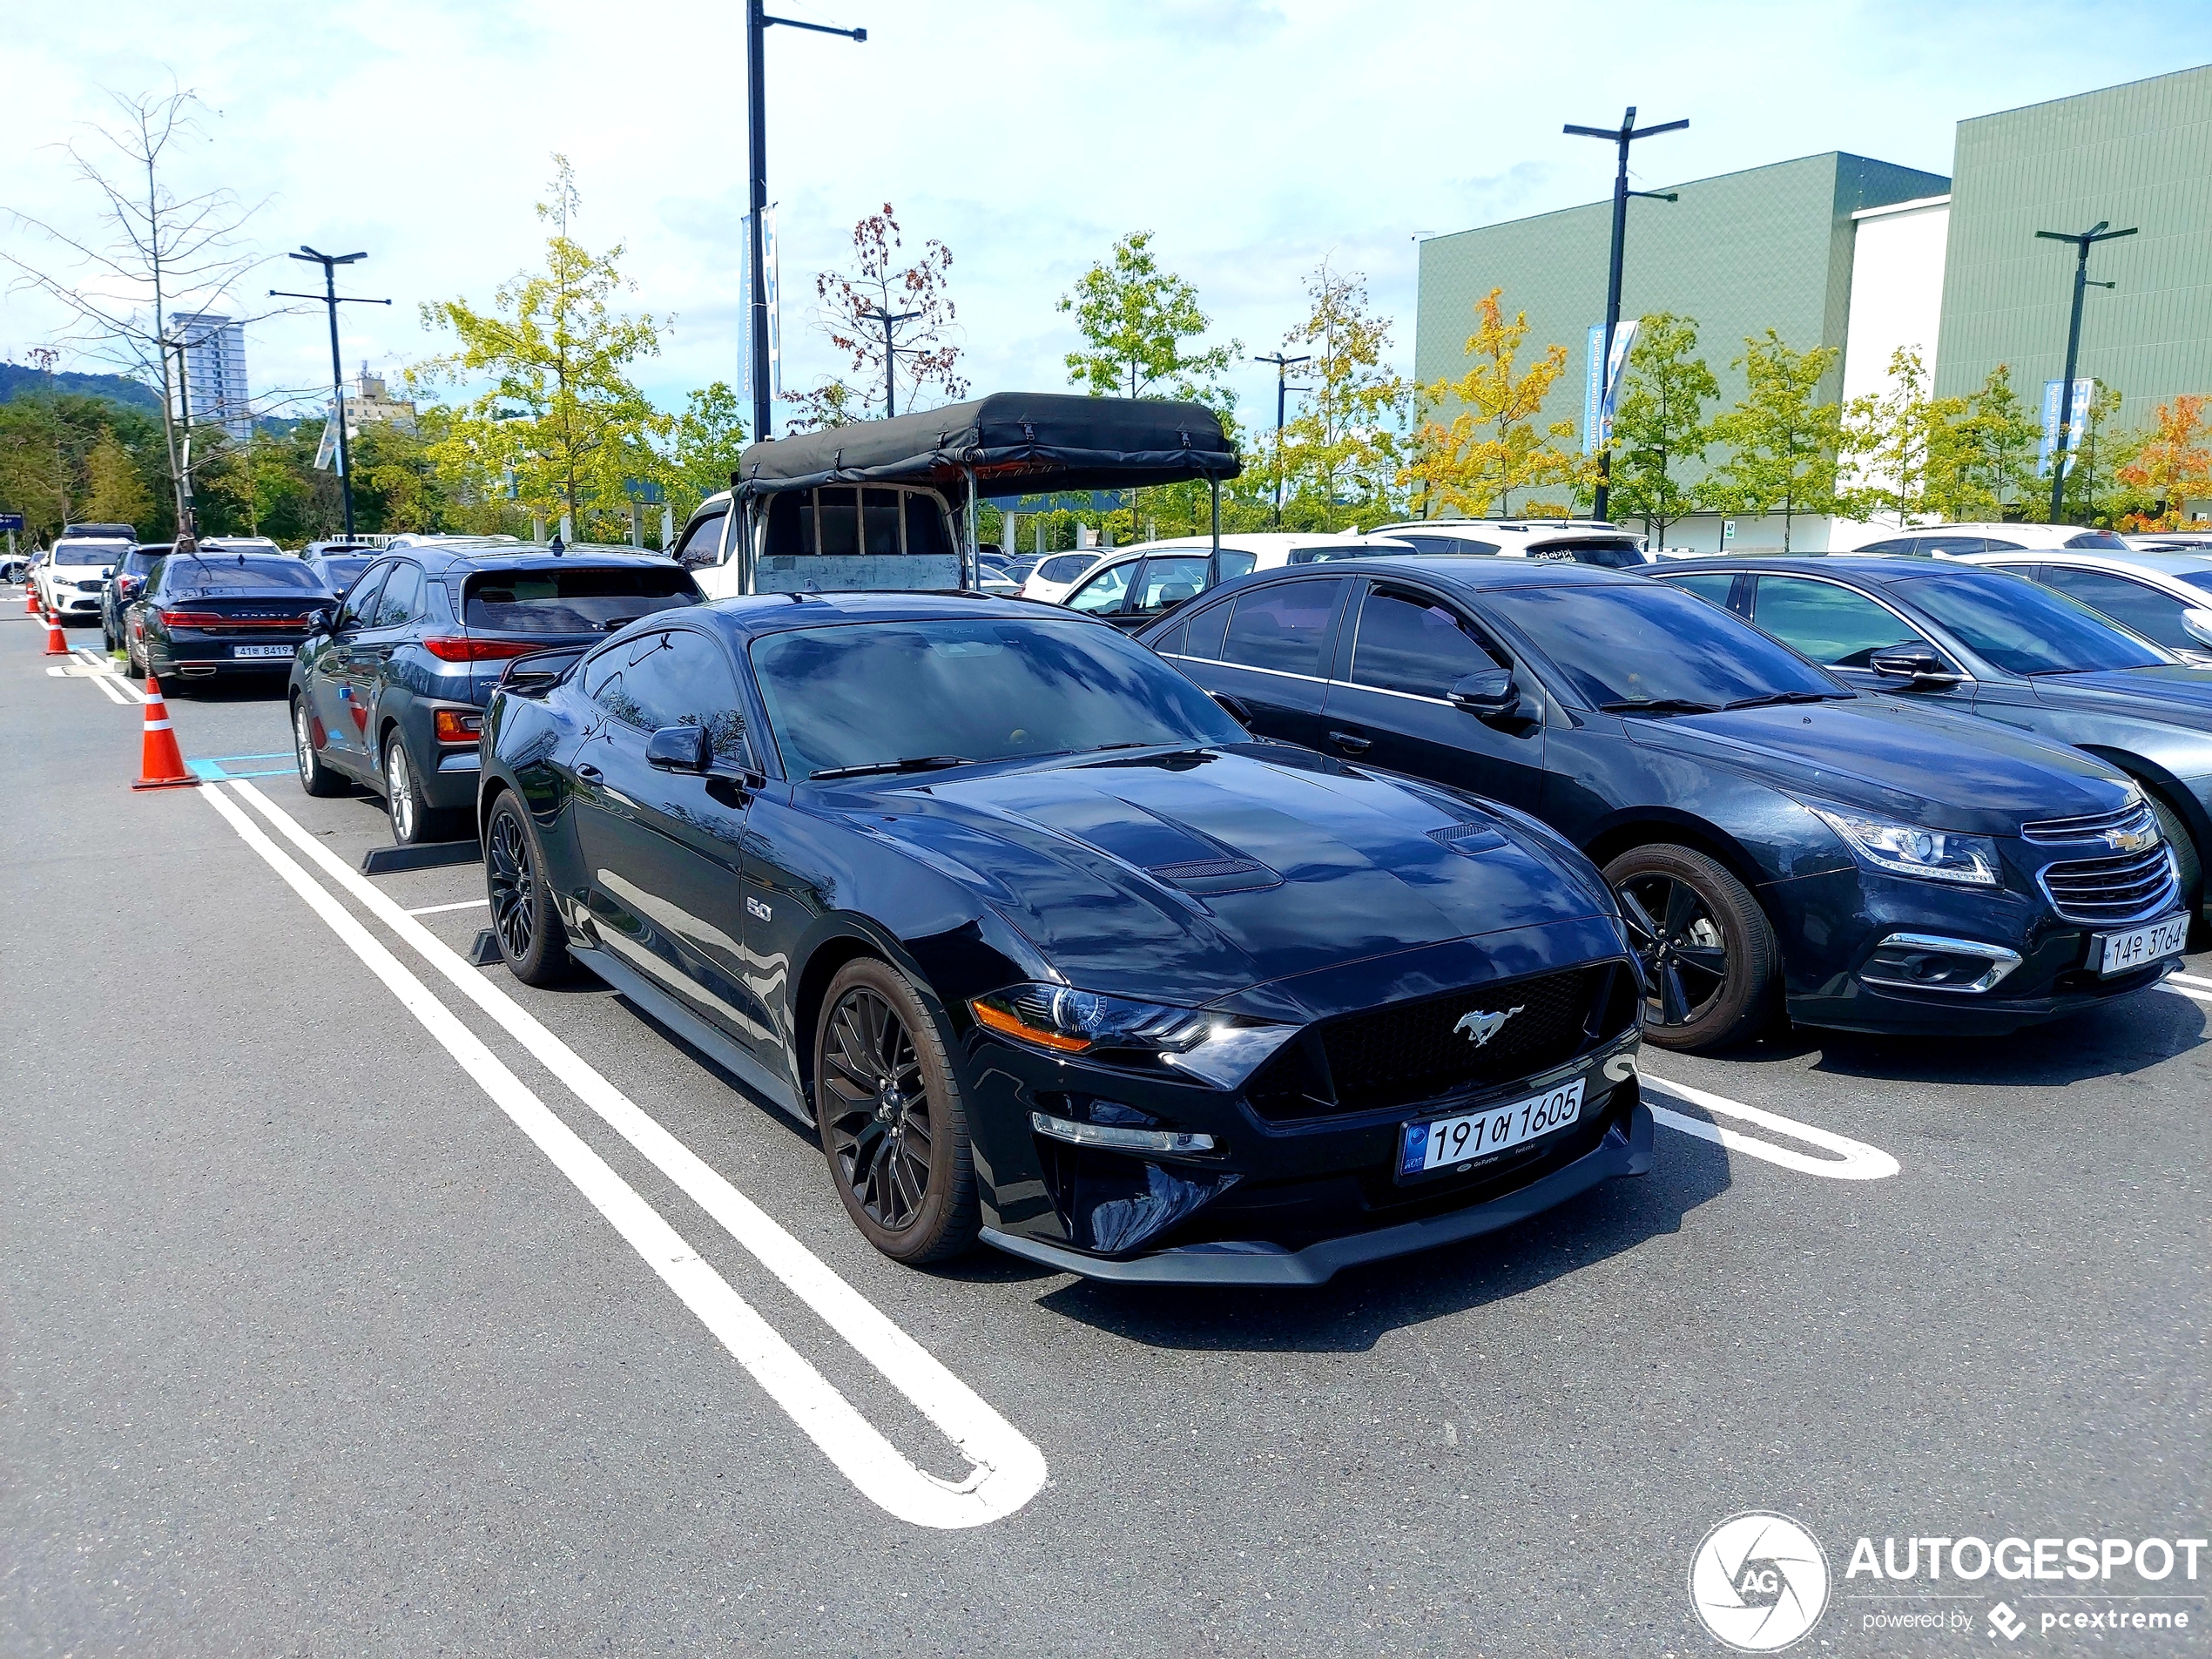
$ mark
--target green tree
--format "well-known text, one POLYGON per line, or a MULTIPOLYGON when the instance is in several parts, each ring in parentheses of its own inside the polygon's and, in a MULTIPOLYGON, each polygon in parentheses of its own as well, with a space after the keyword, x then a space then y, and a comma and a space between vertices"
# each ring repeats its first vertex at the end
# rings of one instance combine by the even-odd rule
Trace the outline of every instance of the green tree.
POLYGON ((1696 319, 1662 313, 1642 318, 1629 357, 1626 380, 1613 423, 1610 510, 1617 520, 1643 519, 1653 546, 1665 546, 1669 527, 1704 505, 1697 486, 1683 482, 1682 471, 1703 459, 1711 436, 1703 417, 1706 403, 1719 397, 1717 381, 1698 352, 1696 319))
POLYGON ((1065 362, 1071 382, 1088 387, 1092 395, 1136 397, 1163 393, 1184 399, 1212 401, 1214 383, 1243 351, 1238 341, 1185 354, 1183 343, 1203 336, 1211 326, 1191 283, 1160 267, 1150 246, 1153 232, 1134 232, 1116 243, 1109 260, 1096 263, 1057 303, 1058 311, 1072 314, 1088 349, 1067 354, 1065 362))
POLYGON ((1549 485, 1572 489, 1584 469, 1581 459, 1561 447, 1575 432, 1571 421, 1541 422, 1545 398, 1567 366, 1567 349, 1561 344, 1549 345, 1540 360, 1521 370, 1518 357, 1529 327, 1524 311, 1506 322, 1498 287, 1475 302, 1477 327, 1464 347, 1472 366, 1456 381, 1440 378, 1419 388, 1426 417, 1417 426, 1401 482, 1414 485, 1421 511, 1439 504, 1470 517, 1487 517, 1494 509, 1510 513, 1513 492, 1549 485))
MULTIPOLYGON (((2142 435, 2126 430, 2119 422, 2123 395, 2116 388, 2100 385, 2093 396, 2080 449, 2068 459, 2059 522, 2108 528, 2129 509, 2129 493, 2117 475, 2141 445, 2142 435)), ((2047 496, 2042 504, 2047 516, 2047 496)))
POLYGON ((1966 416, 1959 424, 1957 435, 1960 451, 1957 502, 1945 509, 1946 517, 1962 521, 2002 520, 2007 509, 2032 497, 2040 436, 2040 423, 2012 388, 2009 367, 2001 363, 1992 368, 1982 388, 1966 400, 1966 416))
POLYGON ((1408 388, 1381 359, 1390 339, 1390 323, 1371 314, 1364 274, 1333 273, 1325 260, 1308 276, 1309 316, 1284 336, 1284 350, 1309 355, 1312 385, 1298 415, 1264 440, 1249 472, 1271 485, 1279 468, 1291 502, 1307 509, 1296 515, 1302 527, 1333 531, 1343 523, 1366 516, 1370 523, 1392 516, 1401 500, 1397 483, 1405 460, 1399 430, 1408 388))
POLYGON ((1966 399, 1933 397, 1930 376, 1916 348, 1902 346, 1892 354, 1886 391, 1855 397, 1843 412, 1839 446, 1850 466, 1847 487, 1838 494, 1854 516, 1892 516, 1900 528, 1923 520, 1978 516, 1956 510, 1979 499, 1969 487, 1971 448, 1959 431, 1968 412, 1966 399))
POLYGON ((111 428, 100 434, 87 460, 89 497, 85 509, 87 518, 98 522, 138 525, 152 519, 152 500, 133 460, 111 428))
POLYGON ((460 347, 409 370, 409 383, 489 384, 487 391, 455 411, 449 429, 430 455, 448 486, 480 499, 511 488, 523 507, 547 518, 569 514, 577 539, 597 539, 591 520, 609 540, 626 533, 625 477, 652 475, 659 462, 652 445, 671 425, 630 378, 632 364, 658 352, 662 320, 616 309, 617 296, 632 286, 620 273, 621 245, 595 255, 569 234, 581 200, 568 159, 557 153, 550 201, 537 205, 538 218, 552 225, 543 270, 511 278, 496 292, 493 310, 483 314, 460 298, 421 307, 424 325, 452 332, 460 347))
POLYGON ((1816 402, 1820 385, 1838 359, 1837 348, 1821 347, 1794 352, 1769 327, 1763 339, 1746 337, 1744 354, 1731 364, 1746 373, 1747 393, 1738 405, 1713 422, 1713 438, 1728 449, 1728 458, 1717 470, 1716 496, 1723 510, 1764 516, 1779 510, 1784 520, 1784 553, 1790 550, 1795 516, 1837 511, 1837 457, 1842 420, 1838 402, 1816 402))
POLYGON ((728 384, 719 381, 689 394, 684 412, 675 419, 671 455, 671 503, 679 524, 705 496, 727 487, 746 442, 738 396, 728 384))

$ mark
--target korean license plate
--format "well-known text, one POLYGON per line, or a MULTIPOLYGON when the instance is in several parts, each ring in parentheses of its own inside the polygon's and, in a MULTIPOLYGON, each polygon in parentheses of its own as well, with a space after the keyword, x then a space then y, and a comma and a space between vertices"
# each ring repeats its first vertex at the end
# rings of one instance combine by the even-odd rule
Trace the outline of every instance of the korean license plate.
POLYGON ((289 644, 244 644, 233 647, 233 657, 239 659, 276 658, 289 658, 295 655, 295 646, 289 644))
POLYGON ((1581 1077, 1541 1095, 1459 1116, 1408 1123, 1402 1130, 1399 1169, 1400 1178, 1435 1173, 1501 1152, 1575 1123, 1578 1117, 1587 1079, 1581 1077))
POLYGON ((2188 916, 2182 913, 2130 931, 2096 935, 2093 954, 2101 975, 2110 976, 2139 968, 2165 956, 2181 954, 2188 934, 2188 916))

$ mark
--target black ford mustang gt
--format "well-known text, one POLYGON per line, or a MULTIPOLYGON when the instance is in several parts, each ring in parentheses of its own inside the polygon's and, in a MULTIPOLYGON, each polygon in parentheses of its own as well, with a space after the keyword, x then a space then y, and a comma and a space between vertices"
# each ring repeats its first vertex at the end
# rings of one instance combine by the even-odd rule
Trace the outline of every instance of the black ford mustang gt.
POLYGON ((860 1231, 893 1258, 919 1264, 985 1241, 1035 1261, 1103 1279, 1214 1284, 1316 1284, 1342 1267, 1477 1235, 1650 1164, 1652 1120, 1637 1091, 1640 991, 1614 901, 1590 865, 1534 820, 1445 788, 1375 777, 1332 759, 1253 739, 1184 678, 1109 628, 1013 601, 897 594, 752 597, 649 617, 591 650, 518 659, 488 711, 479 808, 496 934, 511 970, 542 984, 578 961, 819 1133, 835 1187, 860 1231))

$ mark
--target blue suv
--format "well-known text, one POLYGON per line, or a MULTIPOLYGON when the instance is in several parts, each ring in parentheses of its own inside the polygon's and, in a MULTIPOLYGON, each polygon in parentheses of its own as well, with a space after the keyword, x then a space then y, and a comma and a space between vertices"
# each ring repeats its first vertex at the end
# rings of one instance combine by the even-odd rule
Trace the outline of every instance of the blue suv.
POLYGON ((468 832, 463 812, 475 802, 482 713, 508 662, 528 652, 590 644, 645 615, 705 600, 691 576, 670 560, 634 556, 564 555, 549 548, 522 547, 446 551, 428 546, 395 550, 365 570, 337 608, 320 612, 292 667, 288 697, 299 774, 307 794, 331 797, 359 783, 385 797, 395 841, 402 845, 455 838, 468 832))

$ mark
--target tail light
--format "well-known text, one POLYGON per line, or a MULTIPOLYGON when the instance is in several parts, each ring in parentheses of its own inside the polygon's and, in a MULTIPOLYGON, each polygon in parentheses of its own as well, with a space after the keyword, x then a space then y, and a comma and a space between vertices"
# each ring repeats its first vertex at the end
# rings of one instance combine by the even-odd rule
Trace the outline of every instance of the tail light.
POLYGON ((436 740, 442 745, 475 745, 478 740, 482 731, 483 716, 480 713, 450 709, 438 709, 434 716, 436 740))
POLYGON ((446 637, 432 637, 423 639, 423 647, 440 660, 449 662, 470 662, 503 660, 526 654, 541 647, 530 642, 487 640, 446 637))
POLYGON ((158 614, 163 626, 173 629, 204 629, 223 626, 227 620, 219 614, 193 611, 162 610, 158 614))

